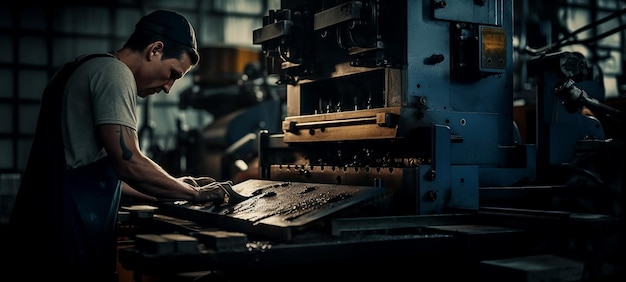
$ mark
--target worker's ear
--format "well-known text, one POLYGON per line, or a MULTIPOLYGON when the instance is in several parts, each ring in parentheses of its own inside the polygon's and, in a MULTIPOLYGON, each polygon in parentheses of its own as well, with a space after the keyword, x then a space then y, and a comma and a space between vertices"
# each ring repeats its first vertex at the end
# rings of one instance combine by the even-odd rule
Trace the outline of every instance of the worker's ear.
POLYGON ((158 41, 151 44, 146 48, 146 52, 145 54, 148 61, 152 60, 155 57, 160 53, 162 52, 163 48, 163 42, 159 41, 158 41))

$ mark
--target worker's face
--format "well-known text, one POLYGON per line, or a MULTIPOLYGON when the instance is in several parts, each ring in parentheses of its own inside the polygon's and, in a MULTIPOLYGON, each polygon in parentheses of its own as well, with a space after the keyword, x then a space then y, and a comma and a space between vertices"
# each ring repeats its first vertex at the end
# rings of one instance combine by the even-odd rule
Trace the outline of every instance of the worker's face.
POLYGON ((145 97, 162 91, 168 94, 176 80, 182 78, 185 74, 189 72, 192 66, 189 55, 185 52, 181 58, 171 58, 162 60, 162 44, 155 44, 154 46, 147 48, 144 54, 146 59, 140 70, 136 74, 136 79, 138 90, 138 95, 141 97, 145 97))

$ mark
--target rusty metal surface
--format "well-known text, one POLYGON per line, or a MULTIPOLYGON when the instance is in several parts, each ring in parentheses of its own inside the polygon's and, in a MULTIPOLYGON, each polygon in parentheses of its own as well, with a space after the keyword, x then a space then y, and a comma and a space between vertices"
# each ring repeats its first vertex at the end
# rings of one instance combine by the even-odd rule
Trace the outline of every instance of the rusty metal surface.
POLYGON ((194 205, 187 202, 177 202, 165 204, 161 211, 177 216, 192 220, 217 226, 234 231, 246 232, 273 238, 290 239, 294 231, 301 230, 323 219, 335 214, 347 214, 351 209, 374 203, 385 203, 388 199, 387 189, 374 187, 295 182, 291 182, 251 179, 235 185, 231 188, 243 196, 249 196, 249 199, 235 204, 222 206, 202 205, 194 205))

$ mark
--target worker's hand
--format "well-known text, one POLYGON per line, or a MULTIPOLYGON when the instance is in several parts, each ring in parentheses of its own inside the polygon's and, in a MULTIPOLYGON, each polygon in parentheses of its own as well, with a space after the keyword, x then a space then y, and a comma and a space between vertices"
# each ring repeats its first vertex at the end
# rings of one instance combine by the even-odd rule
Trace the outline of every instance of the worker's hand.
POLYGON ((223 203, 228 203, 229 195, 227 191, 229 191, 223 186, 227 185, 230 187, 233 183, 229 181, 225 182, 220 182, 214 181, 206 185, 197 187, 193 187, 198 191, 197 197, 194 202, 197 203, 201 203, 212 202, 216 205, 225 204, 223 203))
POLYGON ((177 179, 193 187, 201 187, 215 182, 217 181, 213 178, 209 177, 199 177, 188 176, 184 176, 177 178, 177 179))

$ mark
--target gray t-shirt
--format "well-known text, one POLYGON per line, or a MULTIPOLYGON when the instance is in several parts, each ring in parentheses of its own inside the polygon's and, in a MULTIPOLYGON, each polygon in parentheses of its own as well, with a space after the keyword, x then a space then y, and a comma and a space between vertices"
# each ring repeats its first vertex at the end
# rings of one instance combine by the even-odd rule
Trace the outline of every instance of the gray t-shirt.
POLYGON ((136 106, 137 102, 137 89, 133 74, 125 64, 115 58, 107 57, 96 57, 87 61, 76 70, 69 79, 64 92, 64 106, 62 124, 66 160, 68 168, 75 168, 89 164, 106 155, 103 147, 97 137, 96 126, 104 124, 119 124, 137 130, 136 106))

